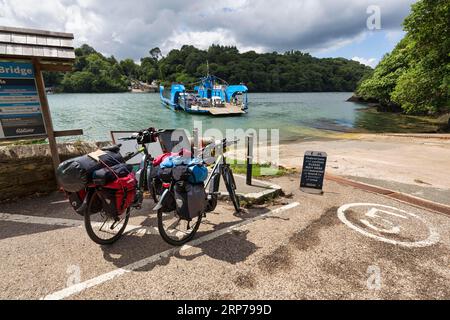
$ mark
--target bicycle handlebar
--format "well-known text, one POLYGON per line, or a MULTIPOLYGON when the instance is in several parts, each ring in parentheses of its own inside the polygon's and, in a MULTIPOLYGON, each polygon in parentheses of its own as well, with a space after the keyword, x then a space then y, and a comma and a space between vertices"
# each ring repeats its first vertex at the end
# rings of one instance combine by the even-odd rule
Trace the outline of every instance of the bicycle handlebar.
POLYGON ((119 138, 119 140, 125 141, 136 140, 140 144, 144 144, 156 142, 156 140, 160 133, 164 131, 165 130, 156 130, 156 129, 151 127, 151 128, 146 129, 133 133, 133 135, 129 137, 119 138))
POLYGON ((199 151, 203 152, 208 149, 213 149, 220 145, 224 148, 228 147, 229 146, 237 144, 240 140, 241 139, 231 140, 224 139, 219 142, 217 141, 212 143, 208 145, 199 151))

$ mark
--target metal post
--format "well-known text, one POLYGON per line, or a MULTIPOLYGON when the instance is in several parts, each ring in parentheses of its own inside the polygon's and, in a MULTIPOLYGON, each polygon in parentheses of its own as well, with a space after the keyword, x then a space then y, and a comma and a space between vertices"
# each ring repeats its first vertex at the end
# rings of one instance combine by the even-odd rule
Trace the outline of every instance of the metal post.
POLYGON ((253 159, 253 155, 254 139, 253 135, 249 135, 246 137, 247 153, 247 173, 246 184, 248 185, 252 185, 252 179, 253 159))
POLYGON ((199 144, 199 130, 198 128, 194 128, 193 131, 193 145, 194 157, 196 157, 196 159, 199 155, 199 149, 200 151, 199 144))

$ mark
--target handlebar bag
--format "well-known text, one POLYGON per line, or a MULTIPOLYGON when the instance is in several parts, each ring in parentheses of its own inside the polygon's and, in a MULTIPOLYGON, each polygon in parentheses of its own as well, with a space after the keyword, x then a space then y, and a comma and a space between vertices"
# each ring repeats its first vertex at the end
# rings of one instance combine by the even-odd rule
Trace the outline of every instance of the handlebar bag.
POLYGON ((127 209, 131 206, 135 199, 137 182, 134 173, 131 173, 125 177, 116 179, 116 180, 104 186, 99 192, 101 200, 103 205, 103 209, 107 215, 113 217, 117 217, 125 213, 127 209))
POLYGON ((175 185, 174 192, 176 207, 177 215, 182 219, 190 221, 204 212, 207 204, 207 196, 203 184, 193 184, 185 182, 179 182, 175 185))
POLYGON ((100 161, 96 161, 88 155, 75 158, 68 160, 60 164, 56 172, 56 177, 59 184, 66 192, 78 192, 84 189, 92 180, 92 173, 106 166, 113 166, 125 162, 119 152, 117 153, 106 151, 106 154, 99 157, 100 161))

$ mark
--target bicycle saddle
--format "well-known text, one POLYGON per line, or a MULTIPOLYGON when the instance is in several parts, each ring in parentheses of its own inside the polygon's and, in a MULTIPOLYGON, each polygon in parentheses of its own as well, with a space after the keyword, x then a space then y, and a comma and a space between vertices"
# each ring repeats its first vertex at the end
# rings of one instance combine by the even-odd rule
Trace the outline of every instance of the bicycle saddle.
POLYGON ((100 149, 103 151, 108 151, 112 152, 117 153, 119 152, 122 145, 123 144, 116 144, 118 145, 109 146, 111 147, 107 147, 100 149))

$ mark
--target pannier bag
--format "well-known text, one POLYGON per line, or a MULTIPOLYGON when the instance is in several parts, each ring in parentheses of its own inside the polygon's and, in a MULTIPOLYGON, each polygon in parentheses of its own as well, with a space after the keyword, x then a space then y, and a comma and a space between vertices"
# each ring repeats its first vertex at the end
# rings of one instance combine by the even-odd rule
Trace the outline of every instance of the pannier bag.
POLYGON ((177 213, 180 218, 190 221, 204 212, 207 203, 206 202, 207 196, 203 184, 192 184, 185 182, 178 182, 175 186, 175 200, 177 213))
POLYGON ((101 188, 99 192, 103 207, 106 214, 112 217, 116 217, 122 215, 133 203, 135 199, 136 193, 136 180, 133 172, 125 177, 117 179, 101 188))
MULTIPOLYGON (((88 208, 88 203, 90 199, 88 199, 89 195, 93 195, 87 193, 86 190, 84 190, 74 193, 67 193, 68 198, 70 203, 73 208, 79 215, 84 216, 85 213, 88 208)), ((102 209, 102 204, 101 200, 97 197, 93 200, 95 201, 90 202, 90 209, 91 213, 96 213, 101 211, 102 209)))
POLYGON ((205 166, 201 165, 181 165, 173 168, 172 171, 172 175, 175 181, 188 181, 192 184, 200 184, 207 180, 208 174, 208 170, 205 166))
POLYGON ((172 168, 172 176, 175 181, 187 181, 190 177, 191 176, 191 172, 188 167, 189 166, 183 165, 179 165, 179 166, 172 168))
POLYGON ((207 180, 208 174, 208 169, 203 165, 194 164, 196 165, 192 165, 188 166, 188 170, 190 171, 190 175, 189 176, 188 181, 193 184, 200 184, 207 180))
POLYGON ((176 206, 175 199, 173 193, 169 192, 168 192, 162 201, 162 209, 161 207, 162 212, 171 212, 175 210, 176 210, 176 206))
POLYGON ((158 167, 157 177, 162 181, 167 183, 171 182, 172 176, 172 168, 162 168, 158 167))
POLYGON ((183 181, 187 180, 193 184, 200 184, 207 180, 208 174, 208 170, 206 166, 201 162, 197 159, 191 159, 179 156, 175 157, 170 156, 166 158, 160 165, 159 175, 158 173, 159 178, 165 182, 170 182, 170 173, 175 181, 183 181))
POLYGON ((74 210, 77 211, 82 205, 86 196, 86 192, 85 190, 81 190, 83 191, 72 193, 67 193, 69 201, 74 210))
POLYGON ((124 163, 113 166, 100 169, 94 172, 92 177, 92 181, 95 185, 100 186, 104 186, 114 181, 118 178, 122 178, 128 176, 133 170, 133 166, 124 163))
POLYGON ((68 160, 60 164, 57 170, 56 175, 59 184, 66 192, 78 192, 84 189, 92 180, 92 173, 106 166, 114 166, 125 161, 120 154, 108 151, 105 151, 105 154, 99 157, 100 161, 96 161, 88 155, 83 156, 68 160))

